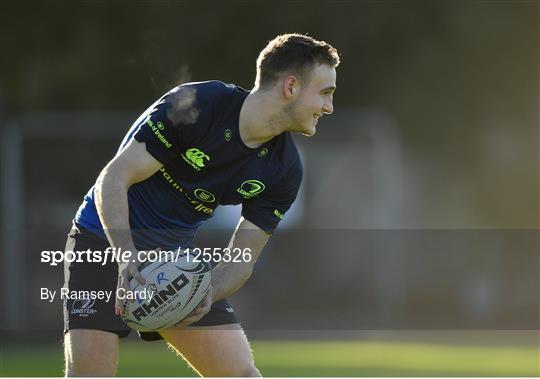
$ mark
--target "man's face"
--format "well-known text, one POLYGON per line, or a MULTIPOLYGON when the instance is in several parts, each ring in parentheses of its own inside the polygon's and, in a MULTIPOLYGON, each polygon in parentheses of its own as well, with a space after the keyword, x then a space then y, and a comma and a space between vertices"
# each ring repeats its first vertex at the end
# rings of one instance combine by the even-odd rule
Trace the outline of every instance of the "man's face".
POLYGON ((319 118, 325 114, 329 114, 333 113, 333 97, 336 87, 336 72, 335 68, 325 64, 321 64, 316 66, 309 75, 311 79, 300 91, 297 97, 290 105, 286 107, 286 111, 291 119, 291 130, 309 136, 313 136, 316 132, 316 126, 319 118))

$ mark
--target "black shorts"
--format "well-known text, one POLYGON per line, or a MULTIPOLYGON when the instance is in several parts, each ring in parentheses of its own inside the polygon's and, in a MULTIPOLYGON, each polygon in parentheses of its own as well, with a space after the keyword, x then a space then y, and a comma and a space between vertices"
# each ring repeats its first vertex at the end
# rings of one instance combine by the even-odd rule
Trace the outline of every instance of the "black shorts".
MULTIPOLYGON (((64 299, 64 333, 73 329, 90 329, 108 331, 116 334, 120 337, 127 337, 131 330, 122 320, 120 316, 115 315, 115 299, 112 295, 109 300, 105 299, 64 299)), ((65 287, 72 291, 110 291, 114 295, 117 286, 118 268, 116 263, 108 263, 104 266, 100 263, 82 263, 75 262, 64 264, 65 287)), ((110 245, 107 241, 80 227, 74 227, 68 235, 65 251, 105 251, 110 245)), ((233 308, 225 298, 213 304, 210 311, 197 322, 189 326, 212 326, 238 323, 233 308)), ((141 338, 147 341, 163 339, 158 332, 138 332, 141 338)))

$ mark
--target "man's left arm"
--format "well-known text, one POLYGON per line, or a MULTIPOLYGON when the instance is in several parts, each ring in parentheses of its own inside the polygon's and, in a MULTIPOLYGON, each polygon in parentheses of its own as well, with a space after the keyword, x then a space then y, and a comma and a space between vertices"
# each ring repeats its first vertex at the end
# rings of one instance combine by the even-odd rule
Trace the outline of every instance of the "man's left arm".
POLYGON ((177 326, 186 326, 199 320, 205 314, 209 312, 212 303, 231 295, 241 288, 251 275, 255 264, 261 252, 269 239, 270 235, 251 222, 242 217, 237 226, 229 243, 229 248, 233 257, 237 254, 233 253, 233 249, 248 249, 249 255, 240 255, 240 262, 224 262, 223 260, 212 270, 211 285, 207 294, 199 306, 185 319, 177 326))
MULTIPOLYGON (((228 297, 241 288, 251 275, 255 264, 261 252, 269 239, 270 235, 246 219, 242 217, 234 232, 228 247, 232 251, 237 248, 242 250, 247 249, 250 254, 245 256, 241 255, 239 257, 240 262, 222 262, 213 269, 211 282, 212 288, 213 302, 228 297)), ((238 255, 234 252, 233 256, 238 255)))
MULTIPOLYGON (((229 296, 241 288, 251 275, 255 264, 260 254, 276 227, 295 200, 302 180, 303 169, 298 154, 295 149, 287 161, 292 162, 283 173, 281 177, 261 195, 242 204, 242 217, 239 222, 228 246, 232 253, 234 249, 249 249, 251 257, 240 262, 228 262, 221 261, 219 265, 214 268, 212 272, 211 286, 206 296, 194 312, 178 325, 183 326, 197 321, 209 311, 212 303, 229 296)), ((247 258, 247 254, 241 254, 240 257, 247 258)), ((236 257, 237 251, 232 256, 236 257)))

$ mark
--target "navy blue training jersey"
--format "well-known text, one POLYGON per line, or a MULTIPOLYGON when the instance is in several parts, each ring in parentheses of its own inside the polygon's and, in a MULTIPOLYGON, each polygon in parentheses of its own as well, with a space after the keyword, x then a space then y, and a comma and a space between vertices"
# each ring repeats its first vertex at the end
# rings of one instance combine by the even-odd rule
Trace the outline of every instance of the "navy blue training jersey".
MULTIPOLYGON (((183 84, 173 89, 148 108, 134 123, 121 144, 120 150, 133 138, 145 143, 147 151, 164 166, 149 178, 133 185, 128 189, 129 220, 135 246, 140 249, 151 249, 159 247, 169 249, 191 245, 197 228, 212 215, 219 204, 242 204, 242 216, 267 232, 272 233, 283 216, 295 200, 302 178, 302 165, 295 145, 289 132, 283 133, 255 149, 247 147, 242 141, 239 134, 239 116, 242 105, 249 92, 237 86, 216 81, 183 84)), ((75 223, 106 239, 95 205, 93 186, 86 195, 75 217, 75 223)))

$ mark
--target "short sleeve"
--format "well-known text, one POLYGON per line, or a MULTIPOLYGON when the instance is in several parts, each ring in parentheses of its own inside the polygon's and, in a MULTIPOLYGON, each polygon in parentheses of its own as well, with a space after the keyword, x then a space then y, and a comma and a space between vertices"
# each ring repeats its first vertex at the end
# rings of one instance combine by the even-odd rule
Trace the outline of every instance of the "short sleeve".
POLYGON ((134 134, 134 138, 140 142, 145 142, 147 151, 155 158, 164 164, 178 157, 187 143, 198 133, 203 133, 208 127, 215 111, 214 105, 204 92, 209 92, 202 88, 198 88, 194 86, 180 86, 167 94, 147 111, 147 115, 143 118, 134 134))
POLYGON ((294 202, 296 198, 302 181, 303 171, 300 162, 293 168, 289 169, 287 173, 278 180, 269 191, 263 193, 259 196, 249 200, 243 203, 242 212, 242 216, 256 225, 267 233, 272 234, 281 220, 283 219, 286 213, 294 202))

